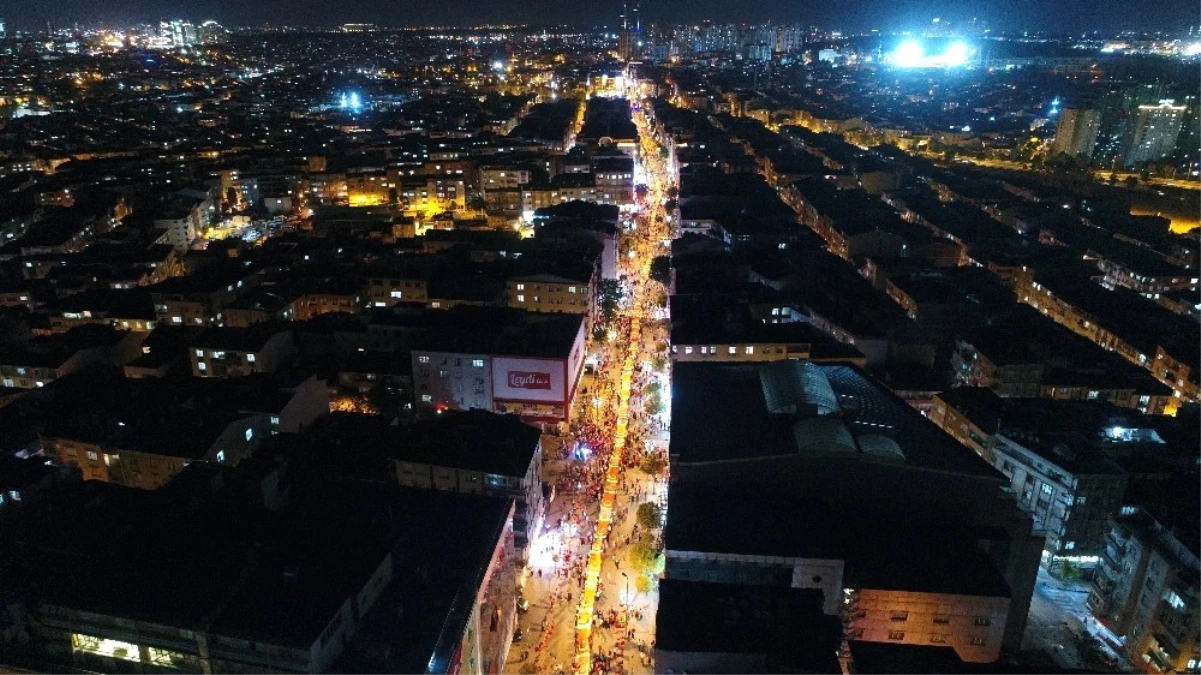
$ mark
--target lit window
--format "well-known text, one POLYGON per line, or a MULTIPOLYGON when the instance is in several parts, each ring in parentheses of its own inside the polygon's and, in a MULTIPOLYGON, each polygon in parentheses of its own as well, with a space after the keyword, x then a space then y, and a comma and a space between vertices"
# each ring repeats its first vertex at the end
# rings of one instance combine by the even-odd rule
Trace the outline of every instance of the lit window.
POLYGON ((750 355, 754 354, 754 347, 752 346, 746 346, 745 349, 745 354, 750 355))
POLYGON ((520 303, 524 303, 525 301, 525 296, 521 294, 517 295, 517 302, 520 303))
POLYGON ((216 458, 217 462, 224 462, 225 460, 225 454, 224 450, 221 450, 216 454, 216 458))
POLYGON ((87 456, 89 460, 98 460, 99 456, 97 452, 92 451, 88 451, 87 456))
POLYGON ((779 316, 780 312, 780 308, 772 308, 772 315, 775 316, 779 316))
POLYGON ((516 286, 517 290, 521 291, 526 289, 525 288, 525 284, 519 282, 516 286))
MULTIPOLYGON (((1185 602, 1175 591, 1168 591, 1164 599, 1172 607, 1179 610, 1185 608, 1185 602)), ((1190 665, 1190 669, 1194 666, 1190 665)))
POLYGON ((1074 540, 1070 540, 1065 542, 1065 550, 1073 550, 1075 547, 1076 543, 1074 540))
POLYGON ((247 354, 246 357, 246 361, 250 363, 254 363, 256 360, 256 355, 254 354, 247 354))
POLYGON ((732 346, 731 345, 728 349, 730 355, 736 354, 736 347, 732 346))
POLYGON ((200 362, 197 364, 198 370, 199 370, 203 372, 207 370, 207 364, 204 362, 200 362))
POLYGON ((421 398, 423 402, 427 403, 432 402, 432 395, 428 394, 423 394, 421 398))
POLYGON ((204 350, 200 349, 196 349, 198 350, 195 350, 195 355, 198 357, 203 357, 204 355, 204 350))
POLYGON ((576 292, 576 287, 574 286, 570 286, 567 291, 571 294, 575 294, 576 292))
POLYGON ((485 367, 484 366, 484 360, 482 359, 474 359, 473 362, 473 366, 479 368, 485 367))
POLYGON ((73 647, 77 651, 97 654, 111 658, 137 662, 141 661, 139 647, 131 643, 80 634, 72 634, 72 641, 73 647))
POLYGON ((429 362, 429 356, 422 355, 424 356, 418 356, 418 362, 424 364, 428 364, 429 362))
POLYGON ((248 428, 245 432, 245 437, 246 441, 251 441, 253 437, 253 429, 248 428))
POLYGON ((391 297, 395 299, 401 299, 403 296, 403 292, 401 291, 391 291, 391 297))
POLYGON ((691 346, 686 346, 685 349, 685 353, 690 355, 693 351, 693 347, 691 346))
POLYGON ((280 417, 278 416, 271 416, 270 419, 270 423, 275 426, 278 426, 280 423, 280 417))

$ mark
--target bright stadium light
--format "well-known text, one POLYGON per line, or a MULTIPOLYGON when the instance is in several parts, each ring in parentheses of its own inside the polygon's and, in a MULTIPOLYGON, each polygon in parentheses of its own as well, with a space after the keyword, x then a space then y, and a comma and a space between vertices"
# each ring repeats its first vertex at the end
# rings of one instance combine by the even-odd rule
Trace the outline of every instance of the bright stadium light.
POLYGON ((946 66, 951 67, 960 66, 966 63, 968 59, 968 50, 967 45, 961 42, 958 42, 951 45, 944 54, 944 61, 946 66))
POLYGON ((923 59, 924 51, 922 45, 915 40, 910 40, 901 44, 897 49, 894 54, 893 60, 894 64, 900 67, 916 67, 920 65, 923 59))

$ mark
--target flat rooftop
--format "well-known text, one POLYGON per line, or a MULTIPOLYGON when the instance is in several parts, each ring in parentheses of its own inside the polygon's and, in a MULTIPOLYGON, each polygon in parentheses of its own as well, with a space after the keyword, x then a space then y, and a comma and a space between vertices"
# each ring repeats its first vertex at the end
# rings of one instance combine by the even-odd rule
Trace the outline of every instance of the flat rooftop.
MULTIPOLYGON (((901 461, 907 465, 987 477, 995 476, 996 471, 859 368, 849 365, 827 365, 808 362, 785 361, 769 363, 676 363, 673 367, 672 400, 672 430, 670 454, 680 464, 747 460, 766 457, 813 454, 816 445, 824 448, 812 456, 828 456, 827 449, 845 447, 844 456, 892 462, 901 461), (806 363, 805 371, 827 384, 818 383, 824 397, 834 397, 837 410, 828 414, 771 412, 779 407, 767 398, 773 387, 763 384, 769 379, 779 382, 774 388, 785 387, 797 375, 782 372, 789 364, 806 363), (766 375, 775 370, 780 377, 766 375)), ((799 381, 794 385, 803 391, 807 385, 799 381)))

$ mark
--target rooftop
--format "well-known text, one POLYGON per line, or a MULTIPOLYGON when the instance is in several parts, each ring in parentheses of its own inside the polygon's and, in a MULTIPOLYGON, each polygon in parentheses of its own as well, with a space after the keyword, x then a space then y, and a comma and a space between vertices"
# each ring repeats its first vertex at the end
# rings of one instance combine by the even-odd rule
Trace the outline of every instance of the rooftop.
POLYGON ((769 656, 768 664, 786 669, 780 672, 837 672, 838 666, 836 655, 841 626, 838 618, 823 614, 821 592, 814 589, 784 588, 662 579, 659 586, 659 600, 656 618, 656 648, 661 651, 761 654, 769 656))
POLYGON ((794 360, 768 363, 675 363, 673 371, 672 430, 670 453, 680 464, 738 461, 775 456, 796 456, 804 452, 801 443, 817 432, 799 424, 823 414, 845 426, 846 434, 839 430, 832 439, 845 445, 848 437, 855 443, 847 449, 859 459, 894 462, 900 459, 913 466, 992 477, 994 470, 857 367, 846 365, 822 365, 794 360), (900 457, 894 452, 876 452, 894 446, 900 450, 900 457), (892 440, 891 444, 874 439, 864 442, 867 437, 881 437, 892 440))

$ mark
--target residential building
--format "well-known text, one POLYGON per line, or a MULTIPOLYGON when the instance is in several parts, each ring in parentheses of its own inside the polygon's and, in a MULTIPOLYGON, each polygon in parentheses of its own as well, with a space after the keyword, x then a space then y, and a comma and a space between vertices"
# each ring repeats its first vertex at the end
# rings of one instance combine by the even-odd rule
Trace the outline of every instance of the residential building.
POLYGON ((1096 144, 1101 122, 1101 113, 1100 109, 1074 108, 1066 108, 1061 111, 1055 136, 1051 146, 1051 152, 1058 154, 1065 154, 1072 157, 1082 156, 1087 159, 1091 158, 1096 144))
POLYGON ((1131 166, 1160 159, 1171 156, 1175 152, 1176 144, 1182 127, 1187 106, 1177 105, 1171 100, 1163 100, 1155 104, 1144 104, 1137 107, 1133 124, 1132 137, 1124 158, 1124 165, 1131 166))
MULTIPOLYGON (((1145 673, 1196 672, 1201 666, 1201 636, 1198 632, 1198 622, 1201 618, 1201 591, 1198 584, 1201 568, 1197 547, 1195 502, 1184 504, 1177 528, 1165 525, 1144 508, 1136 506, 1123 507, 1121 513, 1110 518, 1105 545, 1088 600, 1089 608, 1103 625, 1122 640, 1124 649, 1133 664, 1145 673)), ((1195 484, 1190 492, 1196 496, 1195 484)))
POLYGON ((271 323, 260 323, 244 328, 227 327, 207 330, 194 338, 189 345, 189 357, 194 377, 242 377, 250 374, 276 372, 296 351, 296 341, 292 332, 283 325, 271 323))

